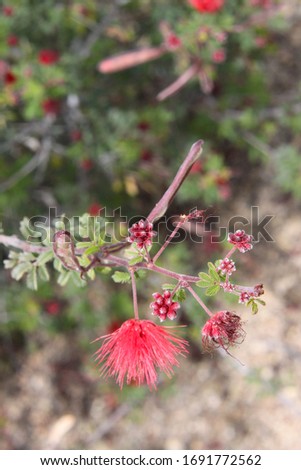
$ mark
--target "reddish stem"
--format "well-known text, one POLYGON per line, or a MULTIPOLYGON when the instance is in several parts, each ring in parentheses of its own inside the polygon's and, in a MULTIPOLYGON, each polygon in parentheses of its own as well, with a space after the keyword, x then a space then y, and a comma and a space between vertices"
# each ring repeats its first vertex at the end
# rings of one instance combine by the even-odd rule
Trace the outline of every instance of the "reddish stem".
POLYGON ((193 144, 188 154, 185 158, 183 162, 169 187, 166 191, 162 197, 152 210, 146 219, 151 223, 153 223, 164 215, 166 211, 186 177, 195 161, 198 159, 202 152, 203 141, 199 140, 193 144))
POLYGON ((186 287, 187 289, 201 306, 208 315, 208 316, 212 317, 213 315, 213 314, 210 310, 196 293, 190 285, 187 285, 186 287))
POLYGON ((168 238, 164 243, 160 249, 156 254, 153 259, 153 263, 155 263, 163 252, 174 237, 178 231, 181 226, 185 223, 186 219, 186 217, 185 216, 181 216, 181 220, 179 221, 171 234, 168 238))
POLYGON ((135 319, 138 320, 139 320, 138 302, 137 299, 137 292, 135 276, 133 268, 129 270, 131 276, 132 286, 133 299, 133 303, 135 319))

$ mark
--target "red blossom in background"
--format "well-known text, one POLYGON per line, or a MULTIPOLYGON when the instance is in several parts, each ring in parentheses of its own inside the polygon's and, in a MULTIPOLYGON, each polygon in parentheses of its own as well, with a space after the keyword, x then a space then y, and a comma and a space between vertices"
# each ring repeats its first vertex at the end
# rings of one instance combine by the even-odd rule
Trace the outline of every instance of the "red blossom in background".
POLYGON ((93 202, 88 209, 88 213, 92 216, 99 216, 100 212, 103 210, 103 206, 98 203, 99 202, 93 202))
POLYGON ((224 4, 224 0, 189 0, 189 3, 197 10, 201 12, 206 12, 213 13, 221 9, 222 8, 224 4))
POLYGON ((13 85, 16 81, 17 79, 15 75, 9 70, 4 74, 4 83, 7 85, 13 85))
POLYGON ((203 346, 206 351, 210 351, 216 348, 221 347, 227 351, 230 346, 241 343, 244 339, 245 333, 242 327, 242 322, 240 316, 228 311, 219 311, 210 318, 205 324, 202 330, 202 340, 203 346))
POLYGON ((44 49, 40 51, 38 57, 39 62, 43 65, 51 65, 55 63, 59 60, 60 56, 59 56, 58 52, 55 51, 50 49, 44 49))
POLYGON ((153 224, 149 223, 147 220, 143 220, 141 219, 138 223, 134 223, 129 229, 129 232, 130 236, 128 237, 128 241, 132 243, 137 243, 137 247, 141 249, 145 247, 153 245, 152 244, 152 239, 154 235, 155 237, 155 233, 153 230, 153 224))
POLYGON ((167 36, 166 41, 166 46, 167 46, 169 50, 175 50, 179 48, 182 44, 182 42, 180 38, 173 33, 171 33, 167 36))
POLYGON ((72 142, 77 142, 82 140, 82 134, 80 130, 76 129, 75 129, 71 131, 70 136, 72 142))
POLYGON ((213 62, 216 63, 221 63, 225 61, 226 55, 225 50, 223 49, 217 49, 217 50, 213 52, 212 57, 213 62))
POLYGON ((50 114, 55 115, 59 114, 61 108, 61 104, 60 100, 51 98, 47 98, 49 99, 45 99, 42 103, 42 108, 45 114, 50 114))
POLYGON ((94 161, 89 158, 85 158, 80 161, 80 166, 83 170, 88 171, 90 171, 93 167, 94 166, 93 162, 94 161))
POLYGON ((124 383, 130 384, 133 382, 139 386, 146 383, 150 390, 156 389, 158 370, 164 372, 169 377, 173 376, 173 366, 180 366, 176 356, 180 355, 184 356, 188 353, 187 348, 188 343, 184 340, 169 332, 167 328, 161 327, 150 321, 144 320, 131 319, 124 322, 122 326, 111 334, 98 338, 99 340, 103 340, 103 344, 95 354, 98 365, 103 363, 100 370, 101 375, 108 377, 114 377, 121 389, 124 383))
POLYGON ((13 7, 9 6, 3 6, 2 11, 5 17, 6 16, 12 16, 14 14, 14 10, 13 7))
POLYGON ((163 292, 163 295, 159 293, 154 293, 153 296, 155 300, 150 306, 153 309, 152 314, 159 317, 160 321, 163 321, 167 319, 174 320, 177 315, 177 311, 180 307, 180 304, 177 302, 173 302, 171 296, 171 292, 167 290, 163 292))
POLYGON ((7 37, 7 45, 13 47, 18 45, 19 41, 18 37, 14 35, 11 35, 7 37))

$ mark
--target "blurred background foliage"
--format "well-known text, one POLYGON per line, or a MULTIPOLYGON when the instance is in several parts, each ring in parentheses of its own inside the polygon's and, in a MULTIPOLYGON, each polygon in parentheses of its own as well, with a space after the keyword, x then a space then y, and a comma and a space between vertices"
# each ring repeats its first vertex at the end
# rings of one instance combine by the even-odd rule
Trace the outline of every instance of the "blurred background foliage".
MULTIPOLYGON (((301 165, 300 160, 300 86, 284 94, 276 91, 282 84, 273 76, 272 59, 278 52, 278 44, 290 25, 287 19, 247 0, 227 0, 223 9, 213 14, 200 14, 187 1, 121 0, 107 1, 9 0, 0 4, 0 207, 2 230, 7 234, 18 234, 20 220, 25 216, 49 216, 49 207, 57 207, 57 213, 69 217, 86 213, 96 215, 103 207, 109 216, 119 206, 125 216, 147 215, 168 185, 191 144, 201 137, 205 142, 204 158, 192 168, 190 176, 179 192, 168 215, 180 214, 196 206, 211 213, 223 213, 235 198, 248 196, 250 174, 270 171, 283 197, 300 198, 301 165), (181 42, 181 46, 169 51, 156 60, 112 74, 101 74, 97 68, 100 61, 115 54, 140 48, 159 47, 162 43, 162 20, 181 42), (199 60, 211 85, 210 91, 195 76, 175 94, 162 101, 155 99, 159 93, 177 79, 195 60, 199 60), (216 60, 215 52, 222 49, 224 55, 216 60), (280 140, 280 129, 287 142, 280 140)), ((82 368, 94 369, 85 353, 92 352, 91 339, 113 329, 132 314, 130 288, 114 284, 101 274, 82 289, 70 282, 63 288, 57 285, 52 274, 50 282, 42 282, 38 291, 33 292, 11 278, 9 272, 1 270, 1 373, 6 374, 21 365, 18 351, 37 349, 43 336, 66 335, 82 352, 82 368)), ((218 248, 205 238, 202 248, 181 244, 170 248, 161 259, 173 269, 191 273, 202 268, 208 260, 219 256, 218 248)), ((194 300, 188 299, 180 321, 190 324, 190 337, 199 345, 200 320, 191 306, 194 300)), ((141 304, 147 312, 151 296, 164 280, 149 274, 147 281, 139 280, 141 304)), ((131 388, 132 400, 143 398, 145 391, 131 388)), ((7 249, 1 248, 2 259, 7 258, 7 249)), ((275 10, 280 2, 274 1, 271 8, 275 10)), ((109 385, 100 384, 106 391, 109 385)))

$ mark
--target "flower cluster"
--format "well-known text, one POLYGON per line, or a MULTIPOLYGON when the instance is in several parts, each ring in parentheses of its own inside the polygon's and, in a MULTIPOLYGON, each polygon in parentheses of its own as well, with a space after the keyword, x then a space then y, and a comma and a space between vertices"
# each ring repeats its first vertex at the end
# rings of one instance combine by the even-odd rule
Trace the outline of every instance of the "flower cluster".
POLYGON ((152 309, 152 314, 159 317, 160 321, 163 321, 167 319, 174 320, 177 315, 177 311, 180 307, 180 303, 172 301, 171 292, 167 290, 163 291, 163 295, 159 293, 154 293, 153 296, 155 301, 150 304, 150 306, 152 309))
POLYGON ((244 230, 238 230, 234 233, 229 233, 228 237, 228 241, 236 247, 240 252, 245 253, 245 252, 250 250, 254 247, 252 243, 253 239, 252 235, 250 235, 246 234, 244 230))
POLYGON ((233 260, 229 259, 227 257, 220 261, 218 268, 218 270, 224 275, 230 275, 235 271, 236 271, 235 263, 233 260))
POLYGON ((141 219, 139 222, 135 223, 130 227, 129 232, 130 236, 128 237, 128 241, 132 243, 136 243, 138 248, 141 249, 152 245, 152 239, 155 235, 155 232, 153 230, 153 225, 146 220, 141 219))
POLYGON ((121 327, 110 334, 98 339, 103 340, 102 345, 95 355, 98 363, 104 363, 100 370, 102 375, 110 377, 115 377, 118 384, 122 389, 124 382, 131 384, 135 384, 139 386, 146 382, 150 389, 156 389, 156 385, 158 377, 157 369, 163 372, 170 377, 173 373, 173 367, 179 365, 177 357, 180 355, 185 356, 188 352, 187 347, 188 343, 184 340, 169 332, 166 328, 158 326, 152 322, 147 320, 130 319, 123 323, 121 327))

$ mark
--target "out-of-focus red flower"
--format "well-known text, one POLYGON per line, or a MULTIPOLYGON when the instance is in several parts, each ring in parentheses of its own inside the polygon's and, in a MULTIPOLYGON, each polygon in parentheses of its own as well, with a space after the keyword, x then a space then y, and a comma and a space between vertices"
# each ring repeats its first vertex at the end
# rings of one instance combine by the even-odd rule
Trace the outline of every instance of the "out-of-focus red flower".
POLYGON ((173 33, 171 33, 167 36, 166 41, 166 46, 167 46, 169 50, 175 50, 179 48, 182 44, 182 42, 180 38, 176 35, 173 33))
POLYGON ((145 121, 140 121, 137 126, 138 129, 142 131, 146 131, 150 129, 150 125, 149 122, 145 121))
POLYGON ((83 170, 88 171, 92 169, 94 165, 92 160, 89 158, 85 158, 80 161, 80 166, 83 170))
POLYGON ((200 161, 196 161, 192 166, 190 170, 190 174, 197 174, 202 172, 203 167, 201 162, 200 161))
POLYGON ((152 152, 150 150, 144 149, 141 152, 140 156, 140 160, 145 161, 147 162, 152 160, 154 156, 152 152))
POLYGON ((210 351, 216 348, 221 347, 227 351, 230 346, 241 343, 244 339, 245 333, 242 327, 242 322, 240 316, 228 311, 220 311, 216 313, 207 321, 202 330, 202 340, 203 346, 206 351, 210 351))
POLYGON ((213 13, 219 10, 223 7, 224 3, 224 0, 189 0, 189 3, 197 10, 201 12, 209 13, 213 13))
POLYGON ((47 98, 49 99, 45 99, 42 103, 42 108, 45 114, 50 114, 55 115, 59 114, 61 108, 61 104, 60 100, 51 98, 47 98))
POLYGON ((124 322, 122 326, 111 334, 98 338, 99 340, 103 340, 103 344, 95 354, 98 364, 102 364, 100 371, 102 376, 109 377, 115 377, 116 381, 121 389, 125 381, 128 385, 133 382, 139 386, 146 383, 151 391, 156 388, 158 370, 162 371, 170 377, 173 373, 173 366, 180 366, 177 358, 178 354, 184 356, 188 353, 187 348, 188 343, 184 340, 171 333, 169 329, 161 327, 150 321, 144 320, 131 319, 124 322))
POLYGON ((81 140, 82 138, 82 134, 80 130, 76 129, 72 130, 70 134, 70 139, 71 137, 72 142, 77 142, 81 140))
POLYGON ((12 16, 14 14, 14 10, 13 7, 9 6, 3 6, 2 11, 5 17, 6 16, 12 16))
POLYGON ((88 209, 88 213, 92 216, 99 216, 99 215, 103 208, 104 207, 97 202, 95 202, 91 204, 88 209))
POLYGON ((55 316, 59 314, 61 307, 60 303, 58 301, 54 300, 50 300, 45 303, 45 311, 50 315, 55 316))
POLYGON ((212 55, 212 59, 214 63, 221 63, 225 61, 226 55, 225 50, 223 49, 218 49, 214 51, 212 55))
POLYGON ((38 57, 39 62, 43 65, 51 65, 55 63, 59 60, 60 56, 59 56, 58 52, 50 49, 44 49, 40 51, 38 57))
POLYGON ((7 45, 13 47, 18 45, 19 41, 18 37, 14 35, 11 35, 7 37, 7 45))
POLYGON ((11 85, 15 83, 17 79, 15 75, 9 70, 4 74, 4 83, 7 85, 11 85))

